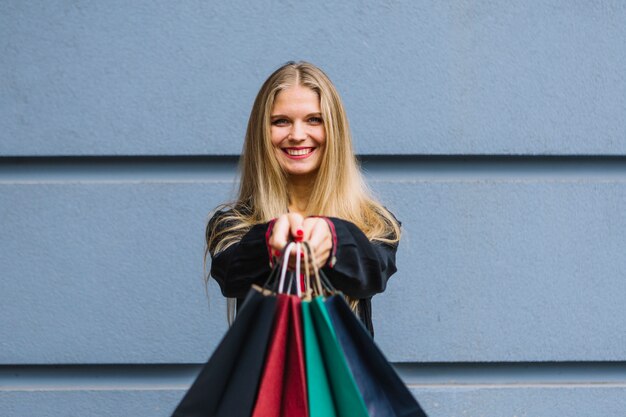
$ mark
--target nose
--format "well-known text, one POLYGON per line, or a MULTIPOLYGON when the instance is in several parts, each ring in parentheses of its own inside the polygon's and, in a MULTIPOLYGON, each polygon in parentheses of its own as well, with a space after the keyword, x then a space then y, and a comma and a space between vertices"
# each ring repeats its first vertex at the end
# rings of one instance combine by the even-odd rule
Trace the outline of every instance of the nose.
POLYGON ((301 141, 306 139, 307 137, 305 126, 304 127, 302 122, 296 121, 296 122, 292 124, 292 128, 290 134, 290 138, 294 140, 301 141))

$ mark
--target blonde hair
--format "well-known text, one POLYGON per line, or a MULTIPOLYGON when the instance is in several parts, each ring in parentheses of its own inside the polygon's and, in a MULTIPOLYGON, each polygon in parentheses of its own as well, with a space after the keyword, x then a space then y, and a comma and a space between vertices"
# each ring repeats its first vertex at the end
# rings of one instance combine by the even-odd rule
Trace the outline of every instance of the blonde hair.
POLYGON ((235 202, 219 206, 216 211, 225 210, 217 220, 207 226, 205 257, 219 252, 236 242, 255 224, 267 222, 285 213, 290 202, 287 187, 287 178, 278 161, 271 142, 271 114, 276 98, 280 92, 294 86, 308 87, 318 94, 326 138, 326 143, 320 166, 315 180, 305 214, 338 217, 354 223, 371 240, 396 245, 400 238, 400 227, 391 213, 374 199, 365 183, 356 158, 354 154, 347 116, 339 94, 330 80, 322 70, 307 62, 288 62, 270 75, 261 88, 255 99, 248 123, 242 154, 239 162, 240 180, 238 197, 235 202))

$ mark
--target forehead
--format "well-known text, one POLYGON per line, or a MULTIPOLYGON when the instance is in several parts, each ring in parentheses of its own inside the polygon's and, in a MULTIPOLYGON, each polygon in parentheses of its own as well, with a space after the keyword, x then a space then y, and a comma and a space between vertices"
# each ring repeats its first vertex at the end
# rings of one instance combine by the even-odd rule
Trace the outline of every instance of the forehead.
POLYGON ((275 99, 272 111, 273 114, 281 114, 285 112, 296 112, 305 111, 308 113, 320 112, 320 102, 318 94, 313 90, 304 86, 297 85, 295 86, 289 87, 279 92, 275 99))

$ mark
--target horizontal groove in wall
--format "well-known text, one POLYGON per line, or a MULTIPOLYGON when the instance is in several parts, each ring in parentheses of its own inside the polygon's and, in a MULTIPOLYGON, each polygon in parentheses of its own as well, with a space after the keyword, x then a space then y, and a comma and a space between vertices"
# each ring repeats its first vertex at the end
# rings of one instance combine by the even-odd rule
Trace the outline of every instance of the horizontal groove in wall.
MULTIPOLYGON (((535 362, 531 363, 400 363, 394 365, 402 378, 409 386, 438 387, 453 386, 482 386, 486 387, 521 386, 528 387, 545 386, 574 387, 597 386, 626 387, 626 362, 535 362)), ((58 390, 155 389, 186 389, 200 371, 202 364, 146 364, 142 365, 6 365, 0 366, 0 391, 58 390)))
MULTIPOLYGON (((370 181, 440 180, 523 179, 626 180, 626 156, 446 156, 402 155, 398 156, 364 156, 359 158, 363 168, 370 181)), ((96 157, 0 157, 0 183, 36 182, 124 182, 128 181, 181 182, 191 181, 204 182, 232 182, 235 178, 238 160, 237 156, 203 156, 121 157, 104 156, 96 157)))
POLYGON ((411 385, 446 384, 469 384, 473 385, 510 384, 533 385, 557 385, 618 384, 626 386, 626 362, 539 362, 505 363, 426 363, 422 364, 408 363, 395 364, 396 368, 406 383, 411 385))

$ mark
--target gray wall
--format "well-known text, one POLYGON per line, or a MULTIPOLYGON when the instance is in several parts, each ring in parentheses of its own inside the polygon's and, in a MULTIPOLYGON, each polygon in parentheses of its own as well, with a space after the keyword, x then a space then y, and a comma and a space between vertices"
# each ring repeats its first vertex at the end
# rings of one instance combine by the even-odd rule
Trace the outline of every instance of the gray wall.
POLYGON ((208 302, 202 282, 203 229, 210 209, 233 196, 236 162, 253 98, 266 76, 286 60, 308 59, 326 70, 346 101, 356 145, 370 185, 404 224, 398 271, 385 293, 373 300, 377 341, 431 416, 618 416, 626 410, 626 256, 626 215, 626 7, 622 1, 477 2, 318 2, 311 4, 274 0, 266 2, 42 2, 0 1, 0 307, 0 409, 2 416, 168 416, 225 331, 224 302, 215 283, 210 283, 208 302))

